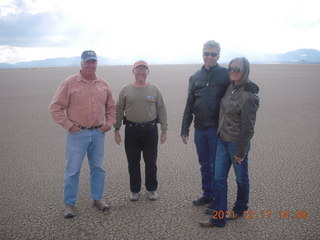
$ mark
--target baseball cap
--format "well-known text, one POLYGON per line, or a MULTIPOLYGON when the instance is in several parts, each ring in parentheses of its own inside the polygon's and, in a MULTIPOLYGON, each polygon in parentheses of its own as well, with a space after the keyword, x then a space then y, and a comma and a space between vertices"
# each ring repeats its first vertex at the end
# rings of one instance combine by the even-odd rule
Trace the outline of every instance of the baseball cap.
POLYGON ((91 50, 86 50, 82 53, 81 58, 84 62, 85 61, 93 60, 97 60, 97 57, 95 52, 91 50))
POLYGON ((144 66, 149 69, 148 63, 142 60, 138 60, 140 61, 135 62, 133 66, 133 69, 137 68, 139 66, 144 66))

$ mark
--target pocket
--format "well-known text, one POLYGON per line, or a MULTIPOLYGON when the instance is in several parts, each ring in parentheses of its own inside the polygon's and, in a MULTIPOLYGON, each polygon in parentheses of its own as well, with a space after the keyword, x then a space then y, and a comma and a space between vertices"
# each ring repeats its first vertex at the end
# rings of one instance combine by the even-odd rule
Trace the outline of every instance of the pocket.
POLYGON ((70 104, 70 108, 79 109, 84 109, 88 107, 90 96, 88 93, 81 91, 76 91, 71 94, 70 104))
POLYGON ((107 87, 97 87, 97 95, 96 95, 98 102, 102 104, 103 105, 105 105, 107 98, 107 87))

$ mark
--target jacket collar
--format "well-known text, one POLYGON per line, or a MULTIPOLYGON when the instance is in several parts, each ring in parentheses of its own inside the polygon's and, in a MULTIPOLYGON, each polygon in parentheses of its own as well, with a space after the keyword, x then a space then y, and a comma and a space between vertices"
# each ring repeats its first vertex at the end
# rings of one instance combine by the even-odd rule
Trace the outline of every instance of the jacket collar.
POLYGON ((206 69, 204 65, 202 66, 201 71, 208 73, 213 72, 211 71, 215 71, 215 69, 217 69, 219 65, 218 62, 216 65, 208 69, 206 69))

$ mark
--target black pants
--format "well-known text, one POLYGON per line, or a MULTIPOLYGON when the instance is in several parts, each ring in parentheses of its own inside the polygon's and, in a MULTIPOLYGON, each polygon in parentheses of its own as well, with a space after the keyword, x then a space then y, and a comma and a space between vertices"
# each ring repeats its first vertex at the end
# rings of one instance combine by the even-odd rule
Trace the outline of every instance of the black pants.
POLYGON ((141 189, 141 171, 140 166, 141 152, 143 153, 143 157, 145 164, 145 185, 147 191, 155 191, 158 185, 157 178, 157 167, 156 163, 157 159, 158 133, 158 131, 156 122, 152 122, 141 126, 127 123, 125 129, 125 149, 128 162, 128 167, 130 178, 130 188, 131 192, 138 193, 141 189))

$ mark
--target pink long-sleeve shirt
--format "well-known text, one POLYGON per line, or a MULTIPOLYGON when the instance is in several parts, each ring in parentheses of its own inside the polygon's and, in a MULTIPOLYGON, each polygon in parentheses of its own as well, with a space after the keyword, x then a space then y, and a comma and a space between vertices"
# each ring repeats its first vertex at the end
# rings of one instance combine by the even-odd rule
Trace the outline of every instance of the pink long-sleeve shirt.
POLYGON ((89 127, 102 125, 108 125, 110 128, 115 123, 116 115, 115 105, 109 84, 104 80, 97 76, 95 80, 91 82, 84 79, 80 73, 71 76, 62 82, 62 83, 57 90, 51 102, 49 109, 53 120, 64 127, 64 128, 69 130, 73 125, 85 127, 89 127))

